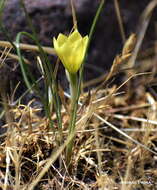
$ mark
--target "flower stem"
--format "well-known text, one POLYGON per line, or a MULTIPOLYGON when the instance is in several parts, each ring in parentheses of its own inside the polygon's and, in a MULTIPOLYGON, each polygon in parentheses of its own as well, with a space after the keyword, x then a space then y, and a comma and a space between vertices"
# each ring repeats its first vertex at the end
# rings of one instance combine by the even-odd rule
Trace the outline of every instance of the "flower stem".
POLYGON ((73 74, 69 73, 70 85, 71 100, 71 110, 72 110, 74 105, 76 101, 77 89, 78 82, 77 75, 76 73, 73 74))
MULTIPOLYGON (((67 71, 66 70, 67 77, 69 81, 70 85, 71 100, 70 115, 70 119, 69 128, 68 130, 69 136, 73 134, 75 130, 75 125, 72 125, 73 115, 74 105, 75 107, 77 94, 78 86, 78 82, 77 73, 70 73, 67 71)), ((69 168, 72 154, 72 150, 74 141, 74 137, 69 143, 66 150, 66 161, 68 165, 67 164, 68 168, 69 168)))

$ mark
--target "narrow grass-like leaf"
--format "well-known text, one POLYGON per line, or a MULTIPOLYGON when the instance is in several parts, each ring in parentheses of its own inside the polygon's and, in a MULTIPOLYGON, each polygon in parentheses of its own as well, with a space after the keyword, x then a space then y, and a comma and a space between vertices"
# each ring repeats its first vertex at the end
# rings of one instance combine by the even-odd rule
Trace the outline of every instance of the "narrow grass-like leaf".
MULTIPOLYGON (((22 56, 21 51, 19 44, 20 44, 20 39, 22 35, 24 35, 31 39, 31 40, 36 41, 34 38, 34 36, 26 32, 19 32, 16 38, 16 45, 17 53, 19 57, 19 60, 21 69, 24 79, 25 82, 28 89, 31 90, 32 88, 32 83, 35 84, 35 80, 36 79, 32 78, 31 72, 28 72, 27 66, 24 62, 24 60, 22 56), (32 81, 30 83, 28 76, 29 74, 29 78, 30 77, 32 81)), ((44 98, 41 94, 39 89, 37 85, 33 85, 34 89, 36 89, 36 91, 41 100, 44 105, 45 110, 46 114, 51 122, 51 114, 49 110, 48 104, 47 93, 48 93, 47 90, 47 85, 45 87, 46 96, 44 98)), ((44 76, 44 80, 45 79, 48 77, 44 76)), ((48 83, 44 83, 46 84, 48 83)), ((52 122, 50 123, 52 124, 52 122)), ((50 126, 52 127, 52 125, 50 126)))
POLYGON ((28 78, 28 74, 30 74, 27 69, 27 65, 25 64, 23 56, 22 56, 19 44, 20 44, 20 39, 22 35, 26 35, 30 37, 32 36, 28 33, 26 32, 20 32, 17 34, 16 41, 16 48, 19 59, 20 64, 22 73, 23 75, 24 80, 28 89, 31 89, 31 83, 30 83, 28 78))
MULTIPOLYGON (((32 22, 28 14, 23 0, 20 1, 20 2, 26 16, 26 18, 30 28, 31 29, 33 34, 32 35, 34 39, 36 45, 38 46, 40 54, 42 59, 43 67, 45 70, 45 76, 44 76, 46 81, 45 85, 46 90, 47 104, 47 108, 49 111, 49 113, 51 109, 49 108, 48 99, 48 89, 50 88, 52 96, 53 96, 54 100, 55 101, 53 101, 56 113, 58 123, 60 134, 62 134, 62 125, 61 112, 61 108, 60 101, 57 89, 57 87, 54 75, 53 74, 52 67, 48 58, 42 47, 39 42, 37 34, 34 27, 33 26, 32 22)), ((51 113, 48 114, 51 115, 51 113)))

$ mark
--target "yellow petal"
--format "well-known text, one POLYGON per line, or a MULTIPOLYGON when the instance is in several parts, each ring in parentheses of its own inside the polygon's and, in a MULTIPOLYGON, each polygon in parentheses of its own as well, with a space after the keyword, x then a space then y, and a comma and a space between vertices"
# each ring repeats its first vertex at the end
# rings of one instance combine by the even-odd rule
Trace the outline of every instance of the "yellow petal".
POLYGON ((64 59, 63 63, 66 69, 71 73, 76 73, 78 71, 83 60, 84 55, 83 54, 83 43, 82 39, 81 39, 77 41, 77 43, 75 42, 69 46, 70 45, 66 46, 66 44, 63 51, 64 51, 64 56, 63 60, 64 59))
POLYGON ((68 41, 70 41, 72 43, 77 41, 78 40, 82 39, 82 37, 76 28, 75 31, 68 37, 68 41))
POLYGON ((61 46, 67 41, 68 37, 62 34, 59 34, 58 39, 57 37, 57 41, 59 48, 61 46))
POLYGON ((63 57, 61 49, 58 44, 57 40, 54 38, 53 39, 54 49, 56 53, 62 62, 63 62, 63 57))
POLYGON ((87 37, 89 36, 85 36, 83 39, 83 52, 85 55, 87 47, 89 38, 87 37))
POLYGON ((59 47, 56 39, 55 38, 54 36, 53 41, 54 48, 56 52, 57 54, 58 52, 59 47))
POLYGON ((79 69, 81 65, 84 58, 88 42, 88 36, 82 37, 78 31, 77 28, 72 34, 68 36, 68 37, 60 33, 57 39, 57 41, 54 37, 53 40, 54 48, 65 68, 71 73, 76 73, 79 69))
POLYGON ((74 58, 73 63, 74 61, 73 66, 73 71, 74 73, 78 71, 82 63, 84 56, 84 45, 83 40, 80 40, 76 47, 74 48, 72 53, 73 53, 74 58))
POLYGON ((70 46, 68 43, 68 46, 66 42, 60 49, 59 51, 61 52, 59 54, 61 55, 60 58, 64 66, 68 71, 69 69, 69 68, 71 64, 71 60, 73 56, 72 53, 73 55, 72 50, 72 43, 70 46))

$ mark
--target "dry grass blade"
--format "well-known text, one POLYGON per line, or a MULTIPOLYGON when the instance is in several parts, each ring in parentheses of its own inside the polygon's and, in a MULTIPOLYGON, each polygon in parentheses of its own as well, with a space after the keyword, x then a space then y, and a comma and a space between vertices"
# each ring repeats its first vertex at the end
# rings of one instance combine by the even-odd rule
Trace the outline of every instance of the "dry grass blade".
MULTIPOLYGON (((19 44, 21 49, 26 50, 35 51, 39 51, 39 48, 35 45, 25 44, 21 43, 19 44)), ((42 47, 45 52, 51 55, 54 55, 55 54, 54 49, 49 47, 43 47, 45 46, 42 47)), ((6 41, 0 41, 0 47, 5 47, 12 48, 12 44, 11 46, 10 42, 6 41)), ((16 42, 15 45, 16 47, 16 42)))
MULTIPOLYGON (((139 118, 134 116, 126 116, 118 114, 115 114, 111 116, 119 119, 126 120, 130 119, 131 120, 143 122, 149 124, 157 125, 157 121, 143 118, 139 118)), ((132 130, 134 130, 133 128, 132 130)))
MULTIPOLYGON (((0 50, 1 53, 4 52, 4 54, 6 54, 6 57, 13 58, 11 59, 19 60, 19 57, 16 55, 11 53, 5 53, 5 51, 1 51, 0 50)), ((24 59, 24 60, 26 64, 30 64, 30 61, 25 58, 24 59)), ((12 48, 11 47, 11 49, 12 49, 12 48)))
POLYGON ((99 116, 100 115, 94 114, 95 116, 110 127, 118 132, 122 135, 124 136, 136 144, 140 146, 154 154, 157 155, 157 152, 156 152, 152 150, 146 146, 137 141, 130 136, 125 133, 112 124, 101 117, 99 116))
POLYGON ((124 28, 122 19, 120 11, 119 3, 118 0, 114 0, 115 11, 116 11, 118 21, 120 30, 123 43, 125 43, 126 38, 124 28))
MULTIPOLYGON (((124 67, 124 63, 126 63, 128 61, 132 54, 132 52, 135 46, 136 42, 136 36, 135 34, 131 34, 128 39, 127 39, 125 43, 121 54, 117 55, 113 61, 112 65, 108 74, 104 76, 104 80, 101 85, 96 88, 95 93, 99 93, 98 92, 113 76, 119 72, 120 68, 123 68, 124 67)), ((100 77, 99 81, 101 79, 100 77)))
POLYGON ((62 145, 56 150, 52 153, 49 159, 47 159, 47 160, 44 167, 43 168, 39 173, 35 179, 33 179, 32 183, 29 183, 31 184, 27 186, 29 187, 26 187, 22 190, 33 190, 36 185, 38 184, 41 179, 49 169, 54 162, 63 151, 69 143, 73 138, 75 134, 74 133, 70 135, 63 145, 62 145))
POLYGON ((2 51, 0 51, 1 52, 0 61, 0 69, 5 63, 5 61, 7 57, 10 53, 8 52, 10 52, 12 48, 9 48, 9 50, 6 46, 5 49, 2 51))
POLYGON ((127 67, 134 67, 137 56, 142 43, 144 37, 149 24, 149 22, 151 18, 152 13, 157 5, 157 1, 156 0, 152 0, 154 1, 151 1, 145 9, 141 17, 139 31, 137 35, 137 42, 135 48, 129 61, 127 65, 127 67))

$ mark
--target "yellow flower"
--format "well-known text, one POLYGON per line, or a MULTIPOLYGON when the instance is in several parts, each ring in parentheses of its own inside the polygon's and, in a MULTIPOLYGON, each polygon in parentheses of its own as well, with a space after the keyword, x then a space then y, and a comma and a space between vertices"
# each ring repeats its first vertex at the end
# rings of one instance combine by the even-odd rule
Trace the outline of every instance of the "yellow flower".
POLYGON ((68 71, 70 73, 76 73, 79 69, 81 65, 85 55, 85 53, 87 46, 88 40, 88 36, 82 37, 76 28, 73 33, 72 33, 68 36, 62 35, 64 34, 59 34, 57 41, 54 37, 53 40, 54 48, 57 54, 64 66, 68 71))

